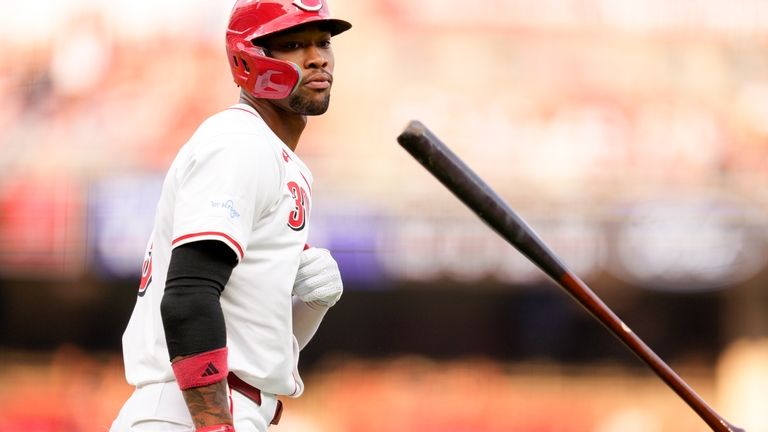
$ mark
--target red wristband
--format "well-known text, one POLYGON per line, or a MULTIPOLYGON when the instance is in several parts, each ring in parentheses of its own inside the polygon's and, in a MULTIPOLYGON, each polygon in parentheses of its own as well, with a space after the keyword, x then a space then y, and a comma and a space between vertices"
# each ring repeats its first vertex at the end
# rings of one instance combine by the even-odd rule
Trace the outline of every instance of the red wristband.
POLYGON ((221 381, 226 378, 228 374, 227 355, 227 347, 221 348, 201 353, 173 362, 172 366, 176 379, 181 390, 208 385, 221 381))
POLYGON ((211 426, 207 426, 197 429, 196 428, 196 432, 235 432, 235 430, 233 426, 229 424, 223 424, 219 425, 211 426))

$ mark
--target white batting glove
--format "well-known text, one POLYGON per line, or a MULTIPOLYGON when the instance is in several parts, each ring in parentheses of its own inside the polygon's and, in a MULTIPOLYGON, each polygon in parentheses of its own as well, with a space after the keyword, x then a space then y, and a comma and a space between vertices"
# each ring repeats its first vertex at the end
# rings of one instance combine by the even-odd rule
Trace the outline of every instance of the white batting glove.
POLYGON ((316 309, 321 308, 330 308, 341 298, 343 291, 343 286, 338 266, 328 250, 322 248, 310 247, 302 252, 300 256, 300 262, 293 289, 293 294, 299 297, 303 302, 316 309))

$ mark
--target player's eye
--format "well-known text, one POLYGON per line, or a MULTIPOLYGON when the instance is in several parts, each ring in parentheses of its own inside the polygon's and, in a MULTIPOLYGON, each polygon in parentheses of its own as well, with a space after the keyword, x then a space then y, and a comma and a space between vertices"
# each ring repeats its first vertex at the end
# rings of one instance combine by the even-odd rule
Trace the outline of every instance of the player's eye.
POLYGON ((319 42, 318 45, 319 48, 330 48, 331 44, 331 40, 330 39, 326 39, 319 42))
POLYGON ((281 50, 286 51, 291 51, 300 49, 302 46, 302 44, 296 41, 290 41, 282 44, 281 45, 281 50))

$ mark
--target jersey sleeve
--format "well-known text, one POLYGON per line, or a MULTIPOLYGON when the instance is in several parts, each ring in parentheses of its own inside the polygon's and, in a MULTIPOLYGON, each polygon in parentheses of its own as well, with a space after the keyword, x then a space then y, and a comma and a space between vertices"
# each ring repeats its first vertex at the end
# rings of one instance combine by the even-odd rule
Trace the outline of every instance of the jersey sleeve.
POLYGON ((187 162, 177 173, 177 185, 173 227, 173 247, 198 240, 221 240, 234 250, 239 260, 243 258, 254 221, 278 199, 281 171, 277 156, 271 146, 264 142, 259 142, 258 135, 227 135, 202 143, 193 149, 187 162))

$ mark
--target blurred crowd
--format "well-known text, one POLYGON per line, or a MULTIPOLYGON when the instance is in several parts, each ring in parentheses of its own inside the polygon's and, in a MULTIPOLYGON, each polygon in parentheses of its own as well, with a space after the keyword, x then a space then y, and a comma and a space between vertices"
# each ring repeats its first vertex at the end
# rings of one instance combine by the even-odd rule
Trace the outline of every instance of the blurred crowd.
MULTIPOLYGON (((391 190, 414 178, 410 174, 396 180, 391 164, 403 156, 387 148, 408 118, 421 118, 509 194, 526 195, 507 181, 515 180, 554 200, 568 193, 605 199, 608 193, 660 192, 671 186, 685 191, 708 190, 737 194, 765 203, 766 196, 757 185, 768 183, 768 62, 763 55, 768 30, 752 25, 753 35, 739 28, 754 23, 748 12, 733 16, 729 27, 708 26, 711 14, 686 16, 685 2, 665 8, 667 26, 657 30, 649 4, 633 12, 650 21, 625 22, 618 8, 594 1, 577 8, 570 1, 548 2, 534 20, 519 20, 524 1, 502 8, 484 28, 488 14, 419 14, 422 8, 397 0, 365 7, 337 0, 334 10, 360 23, 347 40, 339 39, 337 92, 331 113, 310 130, 305 157, 315 161, 329 189, 355 193, 348 174, 370 173, 357 187, 377 198, 395 201, 409 190, 391 190), (702 19, 702 29, 692 29, 691 19, 702 19), (602 192, 583 192, 581 188, 599 188, 602 192), (554 29, 550 17, 561 16, 554 29)), ((31 6, 13 6, 2 21, 9 26, 0 36, 3 55, 0 59, 0 153, 1 183, 22 174, 87 178, 129 171, 161 170, 199 122, 209 114, 234 102, 237 94, 229 76, 223 51, 223 31, 228 7, 197 1, 186 4, 174 1, 156 9, 143 2, 100 2, 79 0, 68 6, 50 0, 48 13, 31 13, 31 6)), ((759 3, 744 1, 738 10, 759 9, 759 3)))
POLYGON ((0 110, 0 165, 3 173, 0 182, 6 182, 19 176, 53 178, 57 177, 83 179, 118 174, 127 170, 150 170, 163 168, 183 140, 211 108, 223 104, 222 99, 232 95, 224 62, 212 45, 198 36, 186 39, 157 32, 138 38, 118 38, 99 10, 95 7, 73 12, 65 25, 38 41, 18 40, 0 40, 4 52, 0 65, 0 94, 4 101, 0 110))

